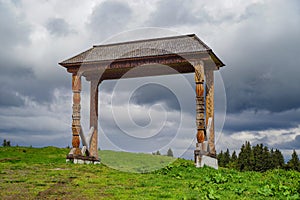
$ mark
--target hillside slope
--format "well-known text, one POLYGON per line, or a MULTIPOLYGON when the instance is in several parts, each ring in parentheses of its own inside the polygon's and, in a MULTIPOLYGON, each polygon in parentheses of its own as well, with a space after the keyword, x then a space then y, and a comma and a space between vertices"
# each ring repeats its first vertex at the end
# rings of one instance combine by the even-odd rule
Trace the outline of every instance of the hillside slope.
POLYGON ((198 169, 194 167, 192 162, 180 159, 170 163, 170 158, 163 156, 154 156, 150 155, 108 151, 100 151, 103 163, 123 171, 112 169, 103 164, 97 165, 77 165, 65 163, 65 156, 69 150, 52 147, 48 147, 39 149, 35 148, 17 147, 0 148, 0 199, 113 199, 266 199, 300 199, 300 173, 293 171, 273 170, 265 173, 251 172, 239 172, 234 170, 222 169, 216 170, 206 167, 198 169), (169 165, 161 169, 147 173, 130 173, 122 171, 146 172, 157 168, 157 163, 164 165, 169 162, 169 165))

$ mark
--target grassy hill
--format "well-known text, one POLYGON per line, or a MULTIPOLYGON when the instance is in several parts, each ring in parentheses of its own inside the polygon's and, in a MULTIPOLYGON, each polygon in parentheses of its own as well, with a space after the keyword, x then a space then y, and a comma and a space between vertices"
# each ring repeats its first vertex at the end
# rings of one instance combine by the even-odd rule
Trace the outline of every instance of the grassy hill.
POLYGON ((234 170, 224 169, 215 170, 207 167, 201 168, 195 168, 192 162, 180 159, 172 162, 171 158, 164 156, 157 156, 142 154, 135 154, 122 152, 104 151, 99 152, 104 164, 96 165, 77 165, 65 163, 65 157, 69 150, 52 147, 41 148, 17 147, 2 147, 0 150, 0 199, 114 199, 267 199, 300 199, 300 173, 295 171, 272 170, 264 173, 254 172, 239 172, 234 170), (165 168, 159 169, 160 166, 164 166, 168 164, 165 168), (130 172, 145 172, 143 173, 128 173, 130 172))
POLYGON ((101 159, 102 164, 114 169, 126 172, 141 173, 145 173, 160 169, 170 164, 176 160, 176 158, 164 156, 154 156, 149 154, 139 153, 118 152, 114 151, 104 150, 103 151, 99 151, 99 155, 101 159))

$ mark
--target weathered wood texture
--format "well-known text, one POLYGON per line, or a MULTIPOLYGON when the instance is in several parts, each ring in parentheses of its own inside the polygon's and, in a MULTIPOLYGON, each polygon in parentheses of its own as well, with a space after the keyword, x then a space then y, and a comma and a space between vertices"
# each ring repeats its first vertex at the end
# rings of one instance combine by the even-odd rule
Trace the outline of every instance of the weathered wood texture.
POLYGON ((200 63, 196 63, 194 64, 195 72, 196 94, 196 115, 197 135, 197 139, 198 143, 202 143, 204 142, 206 138, 205 127, 205 121, 204 114, 205 110, 204 93, 204 68, 202 64, 200 63))
POLYGON ((208 141, 209 149, 210 154, 216 155, 215 142, 214 123, 214 74, 213 70, 205 70, 206 84, 206 127, 208 124, 208 119, 210 118, 212 119, 210 128, 209 132, 208 136, 209 135, 208 141))
POLYGON ((90 155, 91 156, 93 156, 98 159, 98 82, 97 80, 95 81, 91 81, 90 90, 90 128, 93 127, 94 127, 94 132, 90 141, 89 147, 90 155))
POLYGON ((73 101, 73 107, 72 122, 72 135, 73 133, 72 140, 72 145, 74 149, 75 147, 74 155, 81 155, 81 150, 79 149, 80 141, 79 135, 80 133, 81 128, 80 119, 80 112, 81 106, 80 104, 81 98, 80 94, 81 90, 81 78, 79 75, 75 74, 73 74, 72 77, 72 81, 73 101))

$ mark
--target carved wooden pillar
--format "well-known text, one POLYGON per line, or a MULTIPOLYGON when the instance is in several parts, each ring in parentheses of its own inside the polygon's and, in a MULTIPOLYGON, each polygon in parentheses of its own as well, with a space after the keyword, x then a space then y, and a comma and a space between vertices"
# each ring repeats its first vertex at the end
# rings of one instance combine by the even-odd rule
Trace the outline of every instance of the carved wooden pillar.
POLYGON ((205 127, 205 119, 204 114, 205 110, 204 93, 204 68, 202 64, 200 63, 196 63, 194 66, 195 70, 195 74, 196 92, 196 115, 197 135, 197 139, 198 143, 202 143, 204 142, 206 138, 205 127))
POLYGON ((80 139, 79 136, 81 127, 80 118, 80 112, 81 106, 80 104, 81 98, 80 94, 81 90, 81 76, 77 74, 72 74, 72 81, 73 101, 73 105, 72 110, 73 108, 72 121, 72 135, 73 133, 72 140, 72 144, 74 151, 73 155, 81 155, 81 151, 79 147, 80 143, 80 139))
POLYGON ((90 156, 94 156, 97 160, 98 158, 98 84, 99 86, 98 80, 93 80, 91 81, 90 90, 90 128, 93 127, 94 127, 94 132, 89 145, 90 146, 89 153, 90 151, 90 156))
POLYGON ((210 154, 215 156, 216 154, 215 143, 214 124, 214 71, 212 70, 205 70, 206 84, 206 127, 208 124, 208 119, 211 118, 211 124, 209 132, 209 136, 208 140, 209 150, 210 154))

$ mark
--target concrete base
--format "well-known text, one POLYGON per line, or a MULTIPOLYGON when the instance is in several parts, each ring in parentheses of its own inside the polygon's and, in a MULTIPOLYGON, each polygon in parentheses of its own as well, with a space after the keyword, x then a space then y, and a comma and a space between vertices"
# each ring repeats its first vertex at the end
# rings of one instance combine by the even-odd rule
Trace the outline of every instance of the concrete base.
POLYGON ((207 156, 203 155, 201 159, 200 166, 201 167, 205 166, 203 165, 210 167, 215 168, 213 169, 218 169, 218 160, 214 158, 207 156))
POLYGON ((211 156, 202 155, 198 155, 196 156, 195 157, 195 165, 197 168, 204 167, 204 165, 210 167, 215 168, 213 169, 218 169, 218 160, 215 158, 209 157, 211 156))
POLYGON ((218 162, 214 155, 211 155, 207 150, 207 142, 203 142, 205 143, 197 143, 196 146, 196 150, 194 150, 194 159, 195 165, 197 168, 202 167, 205 165, 211 167, 215 169, 218 169, 218 162))
POLYGON ((100 159, 98 159, 94 157, 88 156, 84 156, 78 155, 68 154, 66 160, 67 163, 81 164, 100 164, 100 159))

